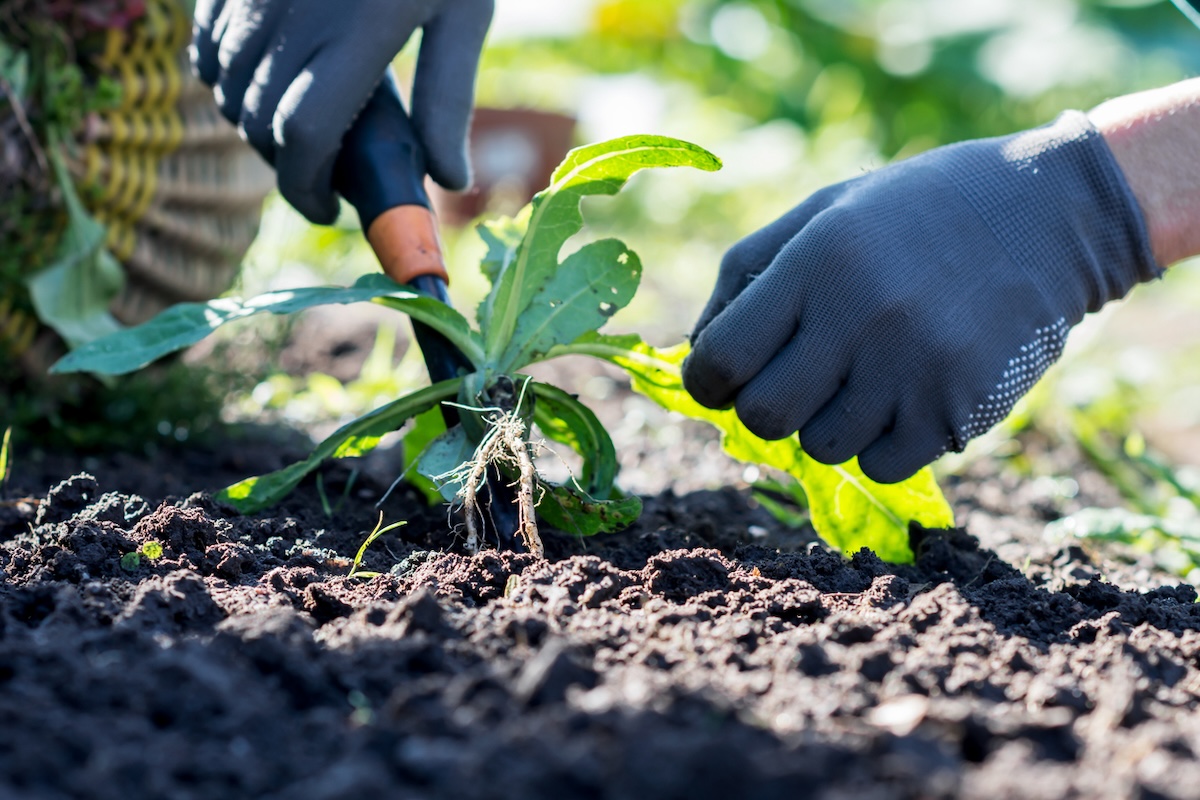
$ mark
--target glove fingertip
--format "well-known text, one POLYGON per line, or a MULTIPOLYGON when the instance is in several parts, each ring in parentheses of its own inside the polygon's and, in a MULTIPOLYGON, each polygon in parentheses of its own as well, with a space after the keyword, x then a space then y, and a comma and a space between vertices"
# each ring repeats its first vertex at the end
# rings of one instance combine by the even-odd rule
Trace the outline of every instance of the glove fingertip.
POLYGON ((213 96, 215 104, 222 117, 235 125, 240 125, 242 110, 242 98, 227 93, 225 85, 217 82, 213 87, 213 96))
POLYGON ((283 194, 285 199, 310 222, 320 225, 332 225, 337 219, 341 208, 336 197, 331 193, 324 195, 310 193, 295 195, 283 194))
POLYGON ((462 191, 467 189, 472 185, 473 177, 469 162, 464 151, 449 157, 432 152, 427 149, 427 169, 430 176, 437 184, 450 191, 462 191))
POLYGON ((196 40, 188 48, 189 61, 196 76, 206 85, 211 87, 216 81, 219 66, 215 54, 215 48, 210 48, 196 40))
POLYGON ((436 110, 414 106, 413 123, 425 155, 427 173, 437 184, 450 191, 463 191, 472 185, 473 177, 469 153, 468 134, 470 127, 470 118, 463 120, 447 119, 436 110))
POLYGON ((681 368, 681 376, 684 388, 693 399, 704 407, 714 410, 727 410, 733 406, 735 396, 726 389, 712 370, 708 368, 703 358, 694 351, 684 358, 681 368))
POLYGON ((197 0, 193 14, 192 41, 188 48, 189 59, 196 74, 202 82, 211 87, 220 80, 221 68, 219 56, 220 42, 225 30, 225 25, 222 19, 225 12, 225 0, 197 0))
POLYGON ((340 212, 340 203, 332 188, 332 161, 328 167, 299 175, 290 170, 284 169, 279 172, 279 188, 283 198, 312 223, 320 225, 329 225, 335 222, 340 212))
POLYGON ((935 451, 926 447, 923 453, 918 445, 904 444, 901 437, 893 435, 882 438, 859 455, 859 467, 870 480, 880 484, 896 484, 911 478, 938 457, 945 450, 935 451))
POLYGON ((440 185, 449 190, 458 191, 468 188, 472 181, 468 144, 480 52, 492 15, 492 3, 473 0, 468 2, 446 3, 436 17, 425 24, 412 91, 412 118, 427 155, 427 173, 440 185))

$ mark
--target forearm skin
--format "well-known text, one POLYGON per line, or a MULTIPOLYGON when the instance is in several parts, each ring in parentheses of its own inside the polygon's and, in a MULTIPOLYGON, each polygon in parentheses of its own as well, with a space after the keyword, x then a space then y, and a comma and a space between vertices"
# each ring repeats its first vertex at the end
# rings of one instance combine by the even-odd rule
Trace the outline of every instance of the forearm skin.
POLYGON ((1106 102, 1089 112, 1089 117, 1109 146, 1143 212, 1154 255, 1159 264, 1165 267, 1189 257, 1200 255, 1200 78, 1194 78, 1161 88, 1124 96, 1106 102))

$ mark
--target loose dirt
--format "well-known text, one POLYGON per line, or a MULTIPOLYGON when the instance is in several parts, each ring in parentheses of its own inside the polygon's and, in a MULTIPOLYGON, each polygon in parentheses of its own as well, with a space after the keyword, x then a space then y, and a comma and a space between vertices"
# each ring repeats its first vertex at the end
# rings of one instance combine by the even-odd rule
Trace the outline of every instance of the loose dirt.
POLYGON ((547 559, 490 552, 466 556, 444 513, 401 491, 383 505, 385 519, 409 522, 372 545, 362 567, 384 573, 370 580, 346 578, 355 552, 377 520, 374 504, 386 487, 366 474, 349 487, 345 464, 323 470, 328 515, 311 482, 273 512, 241 518, 194 488, 212 488, 287 460, 291 445, 241 442, 149 458, 43 459, 24 464, 4 495, 0 515, 0 798, 723 798, 1179 798, 1200 796, 1200 613, 1193 588, 1175 585, 1135 561, 1117 563, 1039 538, 1043 522, 1104 493, 1081 474, 1079 496, 1069 500, 1040 484, 1001 478, 987 462, 949 487, 966 530, 912 533, 916 564, 894 567, 864 552, 848 560, 773 520, 741 489, 657 494, 633 530, 584 541, 547 535, 547 559), (157 559, 126 556, 152 541, 163 548, 157 559))

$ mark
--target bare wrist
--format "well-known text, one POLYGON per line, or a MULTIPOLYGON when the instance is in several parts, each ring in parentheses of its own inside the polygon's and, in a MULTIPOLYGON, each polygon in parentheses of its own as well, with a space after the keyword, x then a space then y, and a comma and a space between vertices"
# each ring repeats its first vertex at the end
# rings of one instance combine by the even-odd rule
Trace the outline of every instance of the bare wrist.
POLYGON ((1109 146, 1142 210, 1154 255, 1160 265, 1165 266, 1191 256, 1200 255, 1200 79, 1191 79, 1162 88, 1116 98, 1096 107, 1088 115, 1109 146))

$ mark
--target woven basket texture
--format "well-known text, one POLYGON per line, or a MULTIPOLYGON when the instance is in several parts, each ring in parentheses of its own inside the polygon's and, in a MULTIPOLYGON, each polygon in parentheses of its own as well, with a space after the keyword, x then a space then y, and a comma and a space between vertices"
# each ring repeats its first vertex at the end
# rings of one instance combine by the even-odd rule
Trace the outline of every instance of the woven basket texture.
MULTIPOLYGON (((80 45, 78 57, 92 75, 108 77, 120 86, 120 106, 90 116, 68 151, 70 171, 86 208, 107 230, 106 246, 125 268, 126 284, 110 310, 124 324, 138 324, 177 302, 210 300, 230 287, 244 254, 257 233, 262 203, 274 184, 274 174, 218 112, 210 90, 193 77, 185 55, 190 35, 190 4, 185 0, 145 0, 145 11, 125 28, 112 28, 80 45)), ((19 358, 28 373, 39 373, 62 353, 62 345, 48 328, 37 329, 28 319, 28 308, 5 282, 7 298, 0 298, 0 346, 19 358)), ((0 117, 0 180, 7 165, 33 163, 26 129, 11 115, 0 117)), ((35 270, 53 254, 61 223, 53 214, 41 216, 58 226, 44 224, 30 236, 20 261, 35 270)), ((24 205, 57 203, 52 182, 38 179, 38 169, 23 169, 24 205)))

